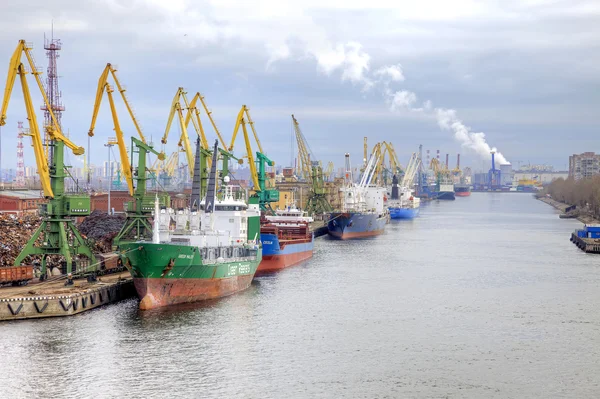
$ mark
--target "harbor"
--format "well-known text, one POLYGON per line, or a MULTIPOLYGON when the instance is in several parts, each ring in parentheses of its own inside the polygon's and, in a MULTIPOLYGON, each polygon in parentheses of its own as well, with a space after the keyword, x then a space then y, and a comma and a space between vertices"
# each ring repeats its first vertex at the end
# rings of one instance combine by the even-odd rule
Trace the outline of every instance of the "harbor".
POLYGON ((582 252, 566 239, 579 222, 559 219, 555 210, 525 194, 505 202, 503 194, 474 193, 463 201, 427 203, 421 216, 410 221, 393 221, 382 236, 365 240, 363 245, 321 237, 315 241, 315 253, 311 261, 254 280, 248 290, 221 300, 142 312, 134 298, 73 317, 1 323, 4 359, 0 366, 3 375, 28 369, 27 384, 4 378, 4 392, 11 397, 23 392, 30 396, 121 396, 133 389, 141 396, 166 395, 175 391, 182 396, 193 396, 201 390, 211 397, 281 397, 292 393, 298 397, 349 396, 432 397, 498 397, 565 396, 588 397, 595 395, 598 349, 592 344, 600 318, 598 314, 600 273, 596 258, 582 252), (114 372, 136 362, 142 352, 147 360, 115 379, 114 372), (236 374, 236 378, 224 385, 222 375, 236 374), (414 251, 432 242, 438 243, 427 250, 414 251), (489 232, 494 230, 494 245, 489 245, 489 232), (456 248, 460 248, 460 262, 455 262, 456 248), (50 379, 52 384, 33 383, 50 379), (443 370, 451 371, 442 379, 443 370), (532 239, 543 235, 543 241, 532 239))
POLYGON ((133 2, 11 3, 0 7, 0 20, 6 28, 0 47, 0 250, 0 385, 5 398, 141 397, 230 398, 518 398, 600 397, 597 336, 600 325, 600 155, 593 146, 597 130, 594 52, 600 6, 589 1, 517 3, 403 2, 335 4, 331 2, 161 2, 142 0, 133 2))

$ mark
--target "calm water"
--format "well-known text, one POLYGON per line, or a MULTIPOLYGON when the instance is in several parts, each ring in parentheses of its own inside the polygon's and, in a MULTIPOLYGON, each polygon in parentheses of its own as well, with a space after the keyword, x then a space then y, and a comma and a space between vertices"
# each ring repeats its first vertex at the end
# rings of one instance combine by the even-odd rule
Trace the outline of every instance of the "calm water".
POLYGON ((473 194, 470 198, 424 205, 420 219, 389 224, 385 235, 372 240, 341 242, 319 237, 314 258, 306 264, 255 281, 249 290, 219 301, 163 311, 139 312, 134 299, 72 318, 0 323, 0 390, 2 397, 218 397, 222 398, 385 397, 600 397, 600 257, 584 254, 568 241, 569 232, 580 223, 558 219, 555 210, 525 194, 473 194))

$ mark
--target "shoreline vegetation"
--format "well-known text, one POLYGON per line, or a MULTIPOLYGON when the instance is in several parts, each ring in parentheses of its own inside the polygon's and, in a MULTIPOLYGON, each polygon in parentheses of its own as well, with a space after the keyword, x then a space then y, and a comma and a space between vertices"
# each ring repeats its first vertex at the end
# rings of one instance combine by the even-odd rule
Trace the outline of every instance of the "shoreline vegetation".
POLYGON ((560 217, 567 218, 575 218, 585 224, 600 224, 600 176, 589 178, 576 181, 572 178, 564 179, 560 178, 551 183, 541 191, 535 195, 537 199, 553 207, 561 212, 560 217), (565 214, 566 209, 574 205, 577 207, 565 214))

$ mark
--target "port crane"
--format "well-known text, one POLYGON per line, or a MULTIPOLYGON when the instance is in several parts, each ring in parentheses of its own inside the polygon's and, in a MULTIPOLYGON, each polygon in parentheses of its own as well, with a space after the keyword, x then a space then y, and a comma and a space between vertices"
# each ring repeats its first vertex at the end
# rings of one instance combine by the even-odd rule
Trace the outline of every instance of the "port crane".
POLYGON ((398 175, 402 174, 402 168, 400 162, 399 162, 394 148, 392 144, 385 141, 378 143, 376 143, 371 153, 377 155, 377 162, 375 166, 373 182, 382 185, 387 185, 389 180, 389 175, 398 175), (389 161, 389 169, 385 164, 386 154, 389 161))
POLYGON ((419 157, 416 153, 412 153, 408 163, 403 177, 401 182, 401 186, 411 189, 413 188, 415 178, 419 169, 420 169, 421 161, 419 157))
POLYGON ((293 124, 297 141, 302 174, 310 185, 310 190, 307 203, 307 212, 310 214, 320 214, 334 211, 327 198, 324 180, 324 173, 319 161, 316 161, 314 155, 311 150, 296 118, 292 115, 293 124))
POLYGON ((229 153, 233 152, 234 144, 240 127, 242 128, 247 154, 248 162, 250 169, 250 173, 255 192, 255 198, 257 199, 262 211, 272 211, 271 203, 279 201, 279 191, 275 189, 266 187, 266 166, 274 166, 274 162, 267 157, 264 153, 247 106, 243 105, 238 113, 231 141, 231 143, 228 148, 229 153), (255 161, 246 124, 250 124, 259 151, 256 152, 256 161, 255 161), (256 164, 259 168, 257 172, 256 164))
MULTIPOLYGON (((106 93, 108 98, 123 172, 127 185, 129 193, 133 198, 132 202, 127 203, 126 208, 127 217, 124 226, 113 241, 113 245, 118 246, 123 240, 139 240, 152 238, 152 227, 148 220, 154 210, 155 196, 147 194, 147 184, 148 176, 147 157, 148 153, 154 153, 159 159, 164 160, 165 155, 155 150, 151 145, 147 144, 141 128, 125 95, 125 90, 121 85, 113 65, 108 63, 100 76, 98 83, 90 128, 88 132, 89 137, 93 137, 96 121, 104 93, 106 93), (132 121, 140 138, 131 137, 131 161, 127 151, 124 136, 117 113, 113 96, 114 90, 108 82, 109 74, 112 78, 126 106, 132 121), (134 153, 138 153, 136 169, 132 168, 134 153)), ((161 205, 167 206, 170 201, 168 194, 161 193, 158 197, 161 205)))
MULTIPOLYGON (((200 140, 200 164, 201 184, 200 186, 201 198, 206 194, 208 178, 208 166, 211 162, 213 154, 208 142, 202 122, 200 118, 200 111, 196 104, 200 101, 223 147, 227 147, 207 105, 203 96, 198 91, 194 96, 191 101, 188 102, 187 93, 183 87, 179 87, 173 99, 167 125, 161 143, 166 144, 174 115, 177 114, 179 119, 181 134, 178 145, 186 155, 190 177, 193 178, 195 171, 195 159, 188 132, 189 123, 191 121, 200 140), (184 117, 184 109, 187 111, 184 117)), ((230 152, 219 148, 219 153, 223 162, 221 173, 221 177, 229 175, 229 160, 234 159, 241 162, 238 158, 234 157, 230 152)))
POLYGON ((75 260, 79 256, 85 256, 92 265, 96 263, 96 259, 88 245, 73 223, 73 217, 90 215, 90 199, 88 195, 65 193, 65 179, 69 174, 64 162, 64 146, 68 148, 76 155, 82 155, 85 151, 63 135, 40 79, 41 72, 36 66, 31 52, 32 47, 23 40, 20 40, 10 60, 0 116, 0 126, 5 125, 9 102, 16 78, 19 76, 29 124, 29 133, 25 134, 31 137, 39 176, 44 196, 48 201, 41 209, 42 223, 26 244, 14 262, 15 267, 19 265, 29 256, 41 255, 41 279, 46 279, 47 257, 51 255, 58 255, 64 258, 67 273, 72 273, 75 260), (21 59, 24 54, 31 73, 35 79, 53 123, 45 127, 49 140, 48 146, 53 147, 53 155, 49 164, 34 109, 26 77, 27 69, 21 59))

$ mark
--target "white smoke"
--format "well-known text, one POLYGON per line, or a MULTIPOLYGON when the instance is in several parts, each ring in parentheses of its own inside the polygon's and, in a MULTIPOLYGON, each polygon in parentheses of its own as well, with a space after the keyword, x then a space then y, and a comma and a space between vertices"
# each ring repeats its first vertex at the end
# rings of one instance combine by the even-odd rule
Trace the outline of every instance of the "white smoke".
POLYGON ((415 105, 418 103, 417 95, 413 92, 405 90, 393 91, 389 89, 389 84, 385 83, 384 94, 392 112, 400 111, 404 109, 413 112, 423 113, 434 117, 441 129, 453 132, 455 139, 460 143, 462 147, 472 151, 487 160, 491 158, 491 151, 496 153, 495 157, 499 164, 510 164, 507 160, 495 147, 491 147, 486 141, 484 132, 474 132, 458 118, 456 110, 443 108, 434 108, 432 102, 429 100, 424 101, 420 107, 415 105))
POLYGON ((456 115, 456 111, 452 109, 436 108, 435 111, 436 116, 439 126, 443 129, 452 131, 454 133, 454 137, 460 142, 463 147, 471 150, 485 159, 489 159, 492 151, 496 153, 495 158, 499 164, 509 164, 505 157, 494 147, 493 148, 489 146, 485 139, 485 134, 481 132, 476 133, 471 131, 470 127, 466 126, 456 115))

